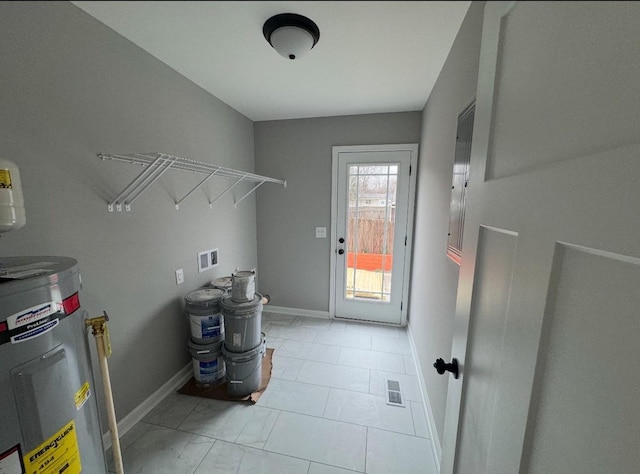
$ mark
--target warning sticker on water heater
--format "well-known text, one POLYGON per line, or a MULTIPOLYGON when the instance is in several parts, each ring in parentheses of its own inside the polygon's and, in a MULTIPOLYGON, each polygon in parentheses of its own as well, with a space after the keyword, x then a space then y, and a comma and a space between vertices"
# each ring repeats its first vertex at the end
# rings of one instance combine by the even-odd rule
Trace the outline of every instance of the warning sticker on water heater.
MULTIPOLYGON (((90 397, 91 393, 89 383, 85 382, 82 386, 74 395, 74 399, 75 405, 77 410, 81 410, 80 409, 90 397)), ((0 474, 2 474, 1 472, 0 470, 0 474)))
POLYGON ((73 419, 70 422, 43 443, 24 456, 24 462, 27 474, 79 474, 82 470, 75 427, 73 419))
POLYGON ((11 189, 12 187, 11 174, 9 169, 0 169, 0 188, 7 189, 11 189))

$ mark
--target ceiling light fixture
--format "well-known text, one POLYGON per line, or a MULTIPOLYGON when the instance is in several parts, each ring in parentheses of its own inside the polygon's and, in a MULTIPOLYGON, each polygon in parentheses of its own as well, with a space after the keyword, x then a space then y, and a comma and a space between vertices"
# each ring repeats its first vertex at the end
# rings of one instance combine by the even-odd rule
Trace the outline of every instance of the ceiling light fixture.
POLYGON ((310 19, 301 15, 289 13, 274 15, 266 21, 263 26, 263 33, 266 39, 271 45, 281 56, 292 60, 299 59, 314 47, 318 41, 320 36, 320 32, 318 26, 310 19))

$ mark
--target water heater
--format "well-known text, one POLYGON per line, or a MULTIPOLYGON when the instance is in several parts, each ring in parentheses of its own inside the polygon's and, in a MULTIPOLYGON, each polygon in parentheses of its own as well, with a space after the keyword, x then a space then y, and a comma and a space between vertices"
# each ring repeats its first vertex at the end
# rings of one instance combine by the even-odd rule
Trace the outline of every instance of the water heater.
POLYGON ((0 473, 7 474, 39 473, 48 474, 106 473, 106 465, 102 442, 102 433, 91 366, 87 333, 85 321, 87 315, 80 302, 80 275, 77 262, 70 257, 0 257, 0 473))

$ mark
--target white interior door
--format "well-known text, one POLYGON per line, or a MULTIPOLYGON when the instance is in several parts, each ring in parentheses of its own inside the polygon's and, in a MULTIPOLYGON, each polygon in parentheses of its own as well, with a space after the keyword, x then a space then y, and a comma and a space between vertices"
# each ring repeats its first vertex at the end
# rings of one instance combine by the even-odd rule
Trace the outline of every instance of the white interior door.
POLYGON ((478 473, 530 473, 638 472, 640 429, 640 343, 640 220, 637 209, 640 202, 640 122, 638 118, 640 63, 640 4, 633 2, 487 2, 485 13, 469 184, 452 356, 460 362, 463 377, 449 380, 441 472, 478 473))
POLYGON ((333 180, 332 244, 333 266, 332 298, 335 317, 363 320, 395 324, 404 324, 406 311, 411 223, 413 212, 413 193, 415 178, 412 167, 417 151, 417 145, 334 147, 333 152, 334 175, 333 180))

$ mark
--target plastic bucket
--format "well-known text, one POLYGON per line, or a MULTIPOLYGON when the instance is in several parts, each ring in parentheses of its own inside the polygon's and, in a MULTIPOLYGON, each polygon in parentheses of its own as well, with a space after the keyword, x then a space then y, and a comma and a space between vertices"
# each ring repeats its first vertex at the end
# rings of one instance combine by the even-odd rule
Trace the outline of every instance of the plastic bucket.
POLYGON ((225 294, 223 290, 212 288, 207 288, 193 291, 188 294, 185 299, 186 309, 190 322, 191 336, 194 342, 198 344, 211 344, 224 339, 224 320, 220 310, 220 300, 225 294))
POLYGON ((241 353, 249 351, 260 345, 262 341, 261 334, 262 298, 261 294, 256 294, 251 302, 239 303, 234 302, 232 297, 226 297, 221 300, 221 310, 223 315, 225 328, 224 334, 225 340, 225 346, 228 351, 241 353))
POLYGON ((218 385, 224 381, 226 372, 226 367, 222 352, 223 341, 206 345, 195 344, 192 340, 189 340, 188 345, 192 358, 194 377, 196 386, 203 387, 210 387, 218 385))
POLYGON ((240 397, 248 395, 259 389, 260 387, 262 375, 262 358, 263 346, 260 344, 250 351, 239 353, 228 351, 225 344, 222 347, 222 352, 227 370, 226 374, 227 388, 228 395, 240 397))
POLYGON ((232 274, 231 296, 234 302, 240 303, 245 302, 251 302, 255 296, 255 271, 237 271, 232 274))

